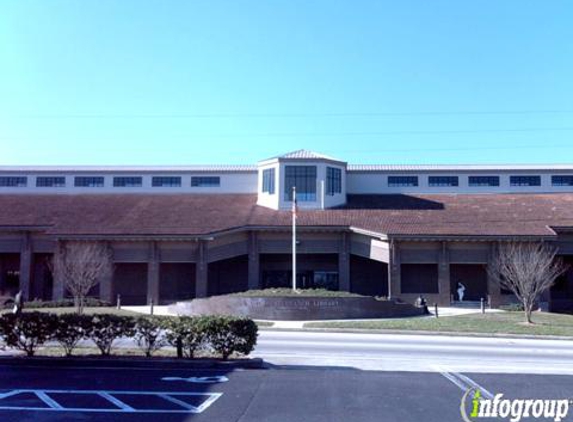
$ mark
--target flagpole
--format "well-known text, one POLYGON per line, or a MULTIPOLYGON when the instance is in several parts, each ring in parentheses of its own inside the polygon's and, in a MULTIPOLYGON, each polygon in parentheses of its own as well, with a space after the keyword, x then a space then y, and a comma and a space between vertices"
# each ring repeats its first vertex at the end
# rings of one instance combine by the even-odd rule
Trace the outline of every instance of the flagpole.
POLYGON ((297 204, 296 199, 296 187, 293 186, 292 199, 292 288, 296 293, 296 233, 297 204))

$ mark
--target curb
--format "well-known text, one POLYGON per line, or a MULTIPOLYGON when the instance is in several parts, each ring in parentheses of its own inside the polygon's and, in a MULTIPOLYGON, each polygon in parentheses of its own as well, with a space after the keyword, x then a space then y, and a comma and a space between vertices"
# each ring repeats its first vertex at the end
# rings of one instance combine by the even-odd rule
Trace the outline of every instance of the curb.
POLYGON ((501 339, 505 338, 510 339, 550 340, 558 340, 573 341, 573 337, 552 335, 533 335, 521 334, 499 333, 452 332, 448 331, 432 331, 410 330, 378 329, 339 328, 285 328, 259 327, 260 331, 296 332, 341 333, 370 334, 416 335, 438 336, 459 337, 484 338, 492 338, 501 339))
POLYGON ((230 359, 226 361, 215 359, 192 359, 152 358, 133 357, 129 358, 115 357, 47 357, 37 356, 33 357, 17 356, 0 356, 0 365, 32 367, 48 366, 62 368, 75 367, 79 366, 93 368, 135 368, 172 369, 203 369, 216 370, 257 369, 265 369, 264 361, 260 358, 238 359, 230 359))

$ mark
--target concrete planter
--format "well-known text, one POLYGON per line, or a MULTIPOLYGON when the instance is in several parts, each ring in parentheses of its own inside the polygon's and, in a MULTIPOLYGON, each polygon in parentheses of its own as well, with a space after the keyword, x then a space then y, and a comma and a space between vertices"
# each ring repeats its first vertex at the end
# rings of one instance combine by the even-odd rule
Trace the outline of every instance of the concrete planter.
POLYGON ((209 298, 192 300, 187 302, 179 302, 173 305, 169 309, 181 315, 188 315, 192 316, 214 314, 241 316, 264 320, 288 320, 295 321, 347 319, 387 318, 423 315, 423 310, 412 305, 391 300, 385 301, 380 301, 370 297, 251 297, 229 296, 215 296, 209 298))

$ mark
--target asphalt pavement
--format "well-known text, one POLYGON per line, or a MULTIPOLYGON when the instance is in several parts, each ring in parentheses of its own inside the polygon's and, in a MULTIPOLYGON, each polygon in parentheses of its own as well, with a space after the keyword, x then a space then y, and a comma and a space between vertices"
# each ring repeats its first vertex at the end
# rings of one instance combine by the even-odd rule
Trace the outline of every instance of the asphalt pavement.
POLYGON ((261 331, 254 355, 276 365, 293 365, 300 364, 309 365, 346 367, 370 370, 429 372, 442 372, 446 371, 467 372, 573 375, 573 341, 536 339, 469 337, 438 335, 380 334, 337 333, 287 331, 261 331))
POLYGON ((151 366, 147 368, 66 368, 48 367, 0 366, 0 422, 99 421, 144 422, 150 421, 173 422, 193 421, 228 422, 258 422, 262 421, 283 422, 411 421, 442 422, 462 420, 459 408, 464 391, 472 385, 477 385, 494 394, 500 392, 509 397, 532 398, 573 398, 573 380, 572 376, 433 373, 364 371, 329 367, 271 366, 267 369, 223 371, 191 370, 183 366, 179 369, 158 369, 151 366))
MULTIPOLYGON (((262 331, 253 356, 265 359, 264 369, 190 369, 189 365, 176 362, 164 366, 151 362, 140 367, 125 367, 121 362, 113 366, 103 360, 94 367, 83 366, 81 361, 70 367, 53 364, 35 365, 0 362, 0 422, 104 421, 173 422, 193 421, 230 422, 289 421, 320 422, 413 421, 438 422, 461 421, 460 406, 463 395, 471 389, 479 389, 485 398, 501 394, 508 398, 535 399, 573 399, 573 341, 413 335, 262 331)), ((132 346, 132 340, 123 340, 122 346, 132 346)), ((573 411, 565 420, 573 421, 573 411)))

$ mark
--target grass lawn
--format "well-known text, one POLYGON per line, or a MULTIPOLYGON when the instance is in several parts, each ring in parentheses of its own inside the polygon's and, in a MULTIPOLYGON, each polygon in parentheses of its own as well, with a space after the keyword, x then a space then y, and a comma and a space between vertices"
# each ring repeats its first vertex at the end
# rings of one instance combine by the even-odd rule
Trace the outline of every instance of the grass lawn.
POLYGON ((573 315, 569 315, 538 312, 533 314, 534 325, 524 325, 524 316, 522 312, 504 312, 502 313, 491 313, 483 314, 479 313, 459 316, 450 316, 437 318, 431 317, 418 317, 373 321, 349 321, 305 323, 304 328, 360 329, 375 330, 412 330, 441 332, 499 334, 546 335, 569 336, 573 337, 573 315))

